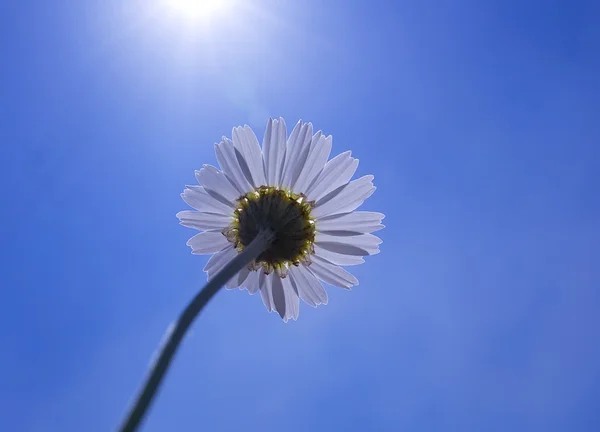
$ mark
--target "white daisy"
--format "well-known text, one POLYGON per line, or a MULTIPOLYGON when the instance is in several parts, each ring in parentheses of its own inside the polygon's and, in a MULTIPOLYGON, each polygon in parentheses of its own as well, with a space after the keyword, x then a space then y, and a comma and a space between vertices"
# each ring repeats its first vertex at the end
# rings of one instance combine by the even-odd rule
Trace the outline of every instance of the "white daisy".
POLYGON ((276 234, 271 246, 227 283, 227 288, 241 287, 251 294, 259 292, 268 311, 277 311, 284 321, 298 318, 300 298, 313 307, 327 303, 327 294, 321 282, 348 289, 358 284, 358 279, 341 267, 362 264, 364 256, 378 254, 381 240, 371 233, 383 228, 382 213, 355 211, 376 189, 372 184, 373 176, 369 175, 350 181, 359 163, 348 150, 328 161, 333 139, 319 131, 314 134, 312 124, 299 121, 288 138, 284 119, 268 120, 262 148, 250 126, 234 127, 231 140, 225 137, 214 147, 221 170, 207 164, 195 174, 200 186, 187 186, 182 196, 185 202, 197 211, 181 211, 177 215, 182 225, 202 231, 187 242, 194 254, 214 254, 205 265, 209 280, 250 243, 261 227, 268 227, 276 234))

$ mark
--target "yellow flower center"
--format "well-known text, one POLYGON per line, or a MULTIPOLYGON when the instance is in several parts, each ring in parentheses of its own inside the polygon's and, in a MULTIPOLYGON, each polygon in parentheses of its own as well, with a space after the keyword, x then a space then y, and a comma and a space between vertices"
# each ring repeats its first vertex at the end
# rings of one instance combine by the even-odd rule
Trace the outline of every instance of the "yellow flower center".
POLYGON ((224 230, 224 234, 236 247, 240 251, 250 243, 261 230, 268 229, 274 232, 274 239, 270 247, 260 254, 250 268, 254 270, 262 267, 267 274, 274 270, 282 277, 286 276, 289 265, 298 265, 302 262, 309 263, 309 254, 314 253, 315 223, 311 216, 311 210, 314 204, 308 201, 304 195, 274 187, 262 186, 257 189, 242 196, 237 200, 232 225, 224 230))

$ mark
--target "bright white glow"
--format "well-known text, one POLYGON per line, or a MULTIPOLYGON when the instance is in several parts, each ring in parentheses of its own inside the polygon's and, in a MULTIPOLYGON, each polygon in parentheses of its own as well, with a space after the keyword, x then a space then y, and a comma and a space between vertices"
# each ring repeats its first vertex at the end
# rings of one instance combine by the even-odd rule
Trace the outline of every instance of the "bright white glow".
POLYGON ((169 9, 183 18, 190 21, 209 20, 229 10, 233 5, 233 0, 164 0, 169 9))

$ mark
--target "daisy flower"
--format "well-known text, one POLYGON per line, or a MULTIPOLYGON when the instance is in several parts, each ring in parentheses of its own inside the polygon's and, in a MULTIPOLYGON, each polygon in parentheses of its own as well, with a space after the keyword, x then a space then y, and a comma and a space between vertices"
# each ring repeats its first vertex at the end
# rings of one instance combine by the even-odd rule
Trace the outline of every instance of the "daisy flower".
POLYGON ((328 298, 322 283, 348 289, 358 284, 358 279, 341 267, 362 264, 364 256, 378 254, 381 240, 372 233, 385 227, 381 224, 384 214, 374 212, 355 211, 375 190, 371 174, 351 181, 358 165, 358 159, 353 158, 349 150, 329 160, 333 137, 323 135, 321 131, 314 133, 312 124, 299 121, 288 138, 284 119, 268 121, 261 148, 255 134, 249 126, 232 128, 232 140, 225 137, 214 148, 221 170, 208 164, 195 174, 200 186, 186 186, 182 199, 196 211, 181 211, 177 215, 182 225, 201 231, 187 242, 194 254, 213 254, 204 268, 210 280, 254 239, 261 230, 268 229, 274 234, 270 245, 226 284, 227 288, 247 289, 250 294, 259 292, 268 311, 276 311, 284 321, 299 318, 299 298, 311 306, 327 304, 328 298))

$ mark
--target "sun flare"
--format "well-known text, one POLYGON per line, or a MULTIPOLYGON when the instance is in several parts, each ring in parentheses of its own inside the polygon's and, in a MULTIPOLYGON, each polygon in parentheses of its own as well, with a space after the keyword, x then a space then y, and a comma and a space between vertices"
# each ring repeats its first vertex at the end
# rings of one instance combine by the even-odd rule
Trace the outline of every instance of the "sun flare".
POLYGON ((178 15, 182 18, 192 21, 206 21, 229 10, 233 5, 233 0, 165 0, 165 4, 171 12, 178 15))

